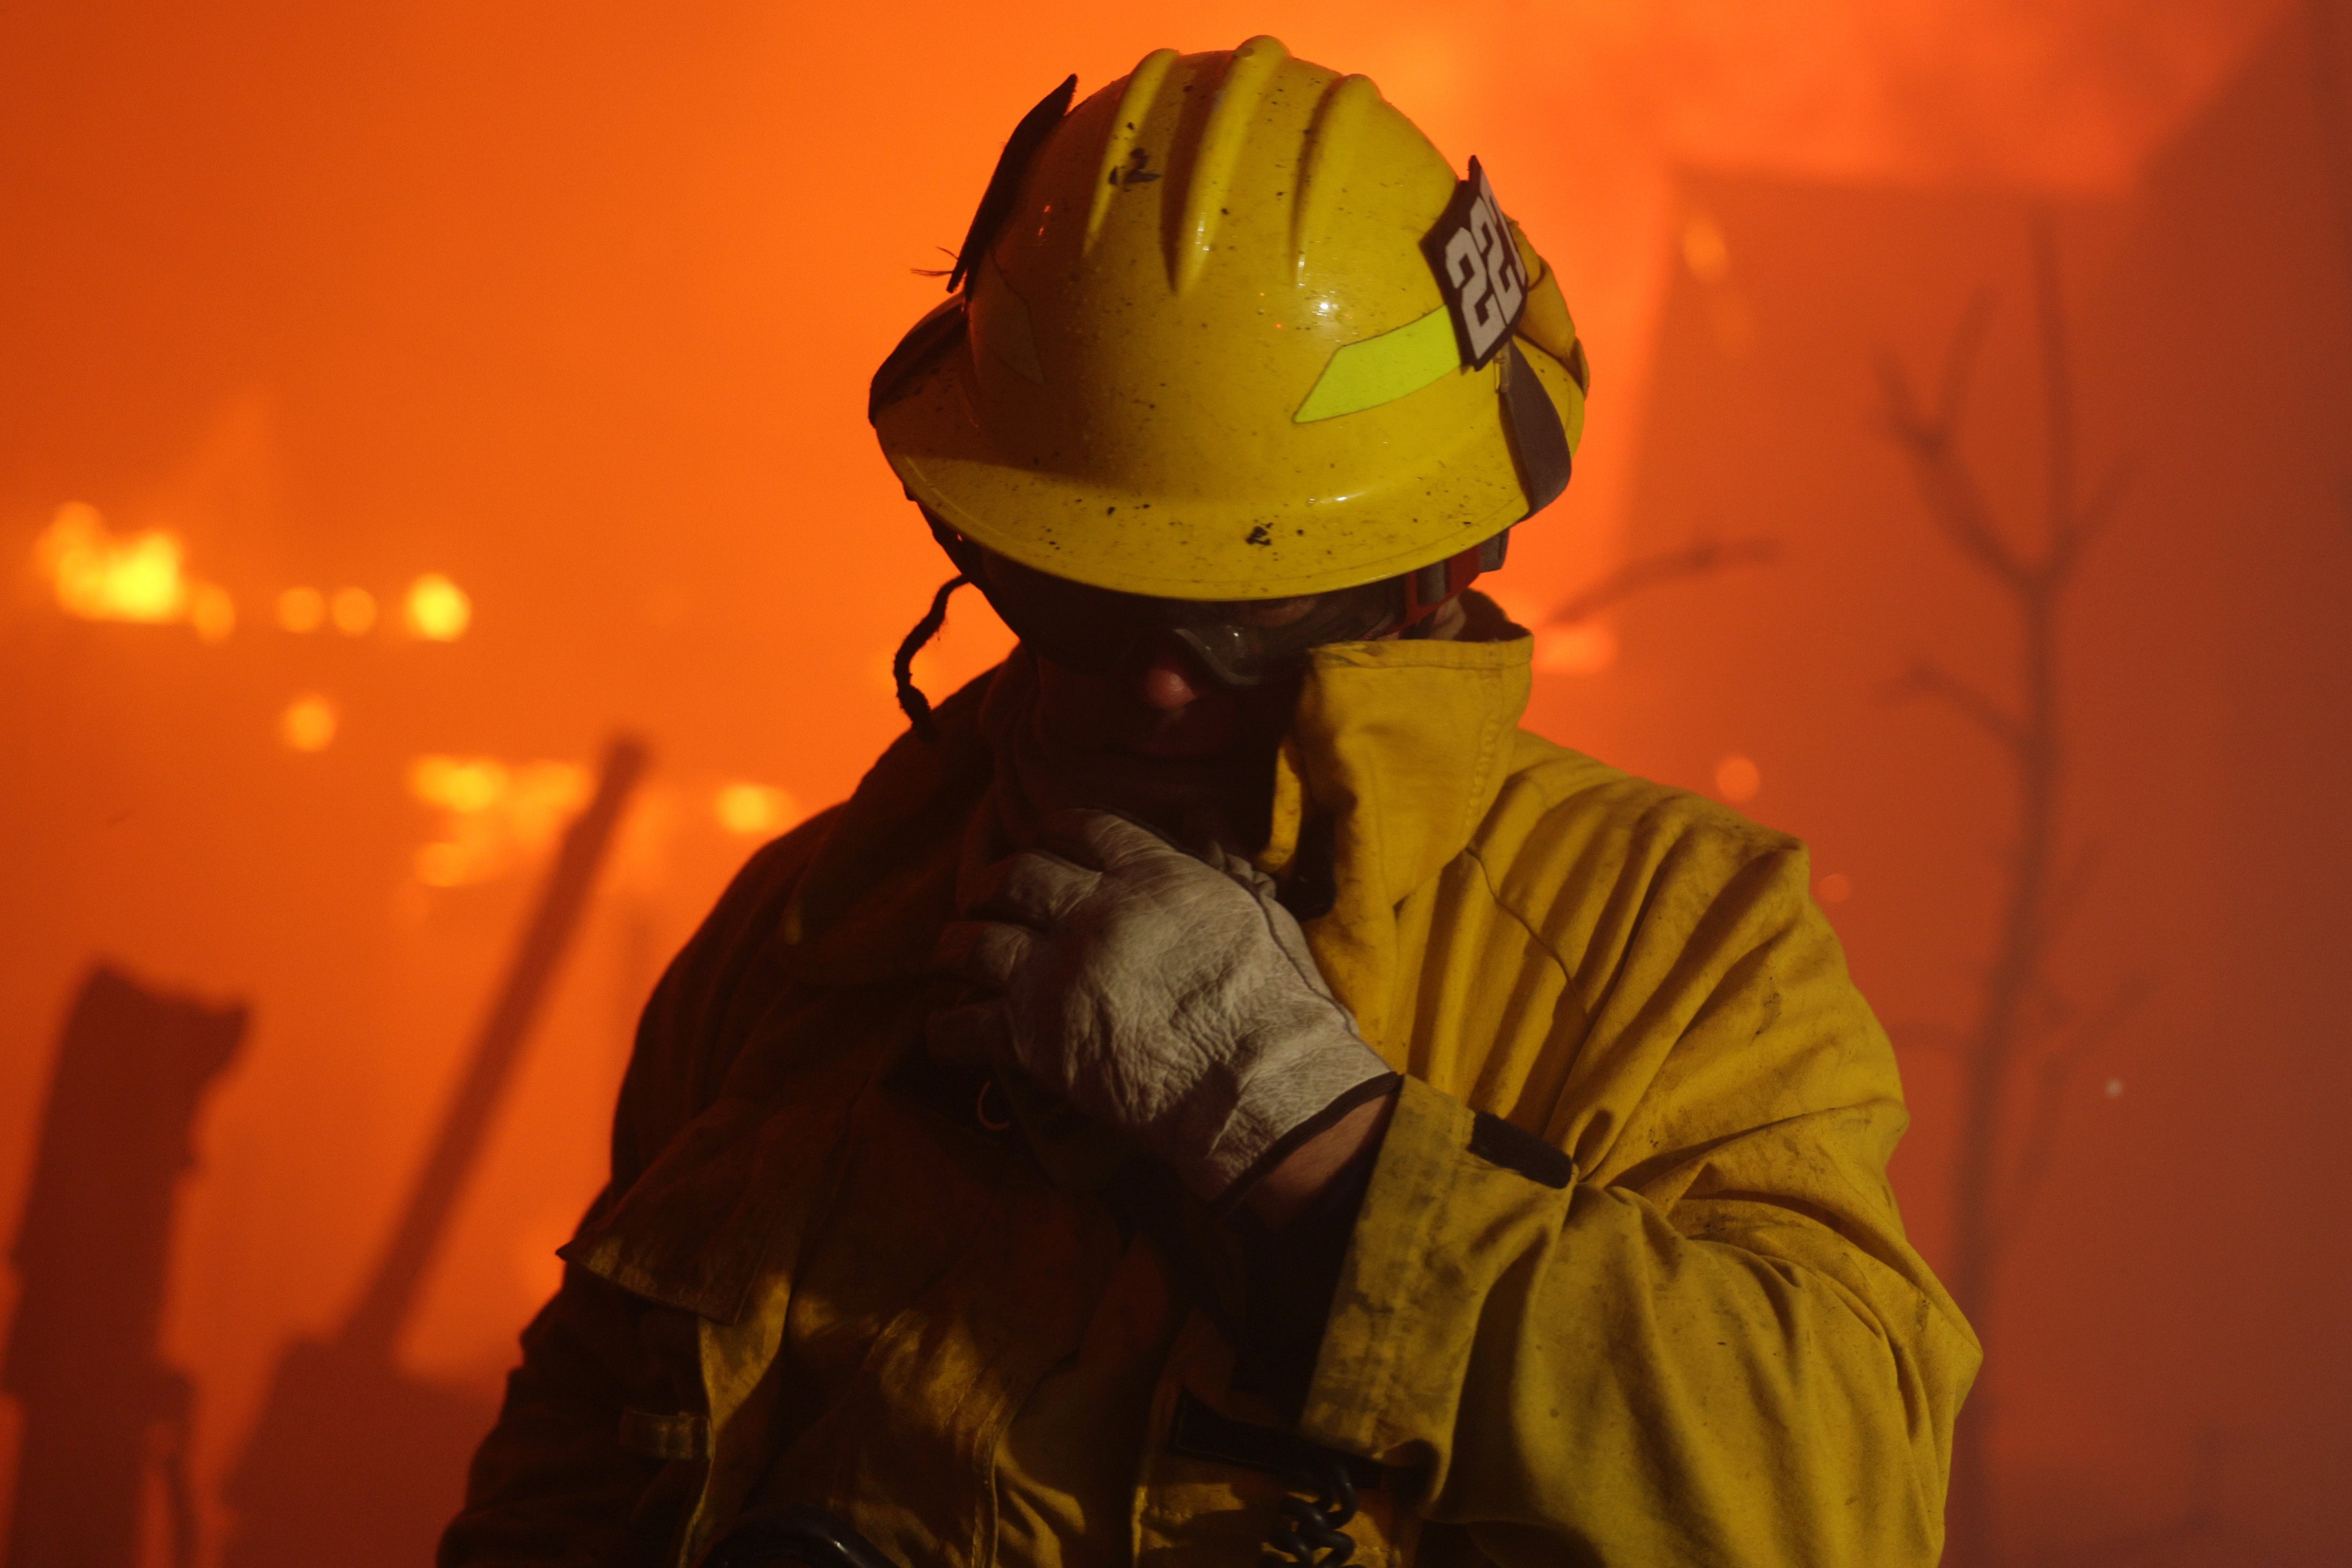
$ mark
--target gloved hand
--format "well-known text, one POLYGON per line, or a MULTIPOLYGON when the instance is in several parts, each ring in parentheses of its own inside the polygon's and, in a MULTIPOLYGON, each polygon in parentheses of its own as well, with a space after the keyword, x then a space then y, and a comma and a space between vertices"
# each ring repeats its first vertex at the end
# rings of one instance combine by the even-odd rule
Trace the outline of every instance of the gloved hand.
POLYGON ((999 994, 934 1016, 928 1036, 934 1054, 968 1062, 1009 1063, 1097 1120, 1128 1133, 1171 1167, 1196 1194, 1213 1201, 1228 1195, 1292 1134, 1339 1105, 1357 1103, 1391 1073, 1321 979, 1297 921, 1276 900, 1274 884, 1240 855, 1212 847, 1206 859, 1175 847, 1151 831, 1108 812, 1060 812, 1047 821, 1036 847, 1007 860, 967 919, 945 928, 934 957, 940 966, 999 994))

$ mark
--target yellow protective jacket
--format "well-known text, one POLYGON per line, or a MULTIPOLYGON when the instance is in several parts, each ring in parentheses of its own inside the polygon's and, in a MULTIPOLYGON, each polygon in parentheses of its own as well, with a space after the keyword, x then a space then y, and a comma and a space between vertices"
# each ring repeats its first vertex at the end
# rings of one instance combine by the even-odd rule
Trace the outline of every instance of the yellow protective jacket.
MULTIPOLYGON (((1343 645, 1318 651, 1276 771, 1270 869, 1328 831, 1336 901, 1305 928, 1326 976, 1405 1081, 1349 1243, 1297 1433, 1368 1464, 1355 1561, 1373 1564, 1830 1565, 1882 1568, 1937 1561, 1952 1423, 1979 1356, 1969 1327, 1905 1238, 1885 1164, 1906 1121, 1893 1058, 1810 893, 1804 848, 1702 799, 1632 778, 1515 728, 1528 695, 1529 640, 1343 645)), ((1100 1197, 1045 1168, 1018 1128, 919 1064, 921 1022, 943 999, 925 961, 983 831, 992 770, 976 685, 942 707, 940 743, 898 742, 848 801, 759 853, 671 968, 648 1008, 616 1116, 612 1181, 567 1248, 567 1282, 536 1322, 442 1556, 444 1564, 691 1563, 750 1500, 805 1500, 843 1512, 908 1568, 1018 1568, 1081 1559, 1012 1533, 1013 1472, 1042 1434, 1096 1453, 1107 1480, 1074 1505, 1154 1568, 1254 1563, 1286 1482, 1234 1441, 1282 1418, 1232 1384, 1235 1352, 1212 1289, 1176 1294, 1145 1358, 1125 1428, 1055 1434, 1054 1374, 1097 1353, 1107 1300, 1134 1289, 1136 1245, 1100 1197)), ((1218 1279, 1216 1219, 1191 1213, 1166 1235, 1193 1237, 1218 1279)))

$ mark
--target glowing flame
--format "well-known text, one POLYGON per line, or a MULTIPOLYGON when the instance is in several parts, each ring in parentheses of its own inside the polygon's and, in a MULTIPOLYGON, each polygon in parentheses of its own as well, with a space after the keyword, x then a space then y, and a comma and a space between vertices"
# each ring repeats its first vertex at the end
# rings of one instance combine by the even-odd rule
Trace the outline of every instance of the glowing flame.
POLYGON ((725 784, 717 791, 713 803, 714 816, 727 831, 745 836, 778 834, 800 820, 802 815, 793 796, 780 788, 741 782, 725 784))
POLYGON ((470 623, 472 609, 470 597, 447 577, 439 574, 427 574, 417 578, 408 589, 404 604, 404 618, 411 634, 426 640, 453 641, 464 634, 470 623))
POLYGON ((186 608, 188 591, 181 572, 182 547, 175 535, 159 529, 120 539, 109 533, 97 509, 79 502, 62 505, 35 544, 36 563, 52 582, 59 605, 70 614, 88 619, 158 623, 179 619, 186 608))
POLYGON ((313 692, 297 697, 280 715, 279 729, 281 741, 290 749, 301 752, 319 752, 332 742, 338 725, 338 713, 333 704, 326 698, 313 692))
POLYGON ((487 811, 505 795, 509 781, 505 764, 489 758, 467 759, 437 754, 419 757, 411 763, 408 778, 411 794, 419 800, 462 815, 487 811))
POLYGON ((406 777, 411 796, 443 812, 440 836, 418 849, 414 867, 418 880, 428 886, 445 888, 491 880, 517 868, 528 855, 547 846, 589 797, 592 782, 587 769, 576 764, 545 761, 511 765, 493 758, 428 754, 414 759, 406 777))

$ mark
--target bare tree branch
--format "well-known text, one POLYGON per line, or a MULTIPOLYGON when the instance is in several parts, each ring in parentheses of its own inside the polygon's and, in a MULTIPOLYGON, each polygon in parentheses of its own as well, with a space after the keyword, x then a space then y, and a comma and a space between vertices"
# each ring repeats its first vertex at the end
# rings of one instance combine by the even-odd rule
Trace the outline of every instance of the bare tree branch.
POLYGON ((1959 415, 1990 321, 1995 298, 1988 289, 1973 296, 1947 351, 1935 410, 1923 412, 1906 373, 1891 355, 1881 355, 1878 371, 1885 398, 1885 422, 1891 435, 1910 458, 1931 521, 1961 552, 2000 581, 2013 586, 2027 581, 2031 568, 1992 521, 1991 510, 1973 476, 1953 449, 1959 415))
POLYGON ((1551 611, 1551 625, 1575 625, 1643 591, 1676 580, 1706 576, 1730 566, 1769 563, 1779 558, 1779 544, 1767 537, 1722 541, 1702 540, 1687 547, 1636 558, 1559 604, 1551 611))
POLYGON ((2074 526, 2077 451, 2076 416, 2063 300, 2053 220, 2046 209, 2034 213, 2031 225, 2036 325, 2044 391, 2044 414, 2049 432, 2045 459, 2045 542, 2041 558, 2053 568, 2064 553, 2063 544, 2074 526))
POLYGON ((1879 356, 1878 374, 1885 393, 1890 417, 1898 436, 1941 449, 1955 433, 1975 363, 1990 325, 1995 301, 1993 291, 1984 289, 1972 297, 1946 351, 1934 411, 1919 408, 1907 374, 1891 353, 1879 356))
POLYGON ((2004 1247, 2014 1240, 2029 1210, 2032 1194, 2038 1189, 2046 1172, 2063 1104, 2063 1091, 2080 1063, 2080 1056, 2071 1053, 2047 1056, 2040 1065, 2011 1189, 1994 1223, 2004 1247))
POLYGON ((1974 367, 1990 328, 1997 297, 1992 289, 1983 289, 1971 297, 1947 352, 1936 416, 1937 424, 1948 432, 1956 428, 1974 367))
POLYGON ((2104 858, 2104 847, 2095 840, 2081 845, 2072 864, 2056 881, 2047 905, 2043 923, 2045 940, 2054 944, 2071 925, 2097 875, 2104 858))
POLYGON ((1921 408, 1906 369, 1891 352, 1882 352, 1874 361, 1884 399, 1880 421, 1886 434, 1899 445, 1909 450, 1939 451, 1951 437, 1948 422, 1921 408))
POLYGON ((1892 698, 1924 697, 1937 699, 1984 730, 1996 742, 2011 752, 2020 752, 2027 742, 2021 722, 1992 698, 1927 659, 1921 658, 1898 680, 1891 684, 1887 694, 1892 698))
POLYGON ((2108 1042, 2155 990, 2152 977, 2138 973, 2123 981, 2096 1015, 2078 1029, 2064 1047, 2052 1050, 2042 1058, 2032 1107, 2000 1223, 2005 1240, 2013 1239, 2048 1169, 2066 1085, 2087 1057, 2108 1042))
MULTIPOLYGON (((1956 1237, 1947 1279, 1962 1309, 1984 1329, 1993 1310, 2017 1223, 2048 1167, 2068 1078, 2085 1052, 2123 1023, 2137 994, 2124 995, 2074 1036, 2069 1049, 2032 1053, 2033 1042, 2066 1024, 2074 1012, 2051 973, 2054 935, 2079 902, 2091 871, 2087 861, 2059 880, 2064 752, 2060 703, 2064 594, 2086 550, 2116 514, 2129 471, 2119 464, 2105 473, 2086 503, 2076 505, 2079 433, 2054 226, 2041 216, 2033 227, 2034 310, 2047 433, 2042 528, 2018 530, 2030 548, 2003 528, 1953 437, 1990 319, 1990 296, 1978 294, 1962 318, 1946 357, 1937 406, 1929 412, 1897 363, 1880 362, 1887 433, 1909 460, 1927 521, 1967 563, 1993 578, 2015 619, 2020 658, 2015 702, 2004 702, 1922 659, 1895 689, 1940 700, 1989 734, 2007 756, 2015 790, 2014 836, 2003 853, 2002 905, 1961 1058, 1961 1112, 1951 1179, 1956 1237)), ((1990 1441, 1992 1407, 1980 1391, 1957 1431, 1950 1503, 1952 1568, 1983 1568, 1994 1561, 1990 1441)))
POLYGON ((1975 479, 1952 452, 1946 431, 1897 426, 1895 433, 1907 451, 1931 523, 1966 557, 1999 581, 2013 588, 2029 581, 2032 570, 1993 523, 1990 508, 1975 479))
POLYGON ((2053 542, 2050 563, 2051 573, 2061 582, 2071 578, 2081 559, 2114 519, 2136 473, 2136 463, 2128 454, 2116 458, 2103 473, 2091 496, 2053 542))

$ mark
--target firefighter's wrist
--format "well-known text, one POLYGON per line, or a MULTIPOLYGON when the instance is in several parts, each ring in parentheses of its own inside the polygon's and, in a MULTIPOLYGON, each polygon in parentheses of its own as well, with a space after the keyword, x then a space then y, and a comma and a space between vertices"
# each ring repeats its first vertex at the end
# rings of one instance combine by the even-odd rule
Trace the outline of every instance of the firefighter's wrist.
POLYGON ((1239 1201, 1267 1231, 1279 1231, 1310 1205, 1349 1164, 1379 1142, 1395 1107, 1397 1081, 1392 1079, 1381 1085, 1377 1095, 1349 1106, 1339 1117, 1287 1150, 1239 1194, 1239 1201))

